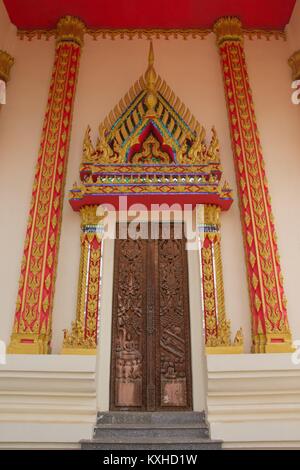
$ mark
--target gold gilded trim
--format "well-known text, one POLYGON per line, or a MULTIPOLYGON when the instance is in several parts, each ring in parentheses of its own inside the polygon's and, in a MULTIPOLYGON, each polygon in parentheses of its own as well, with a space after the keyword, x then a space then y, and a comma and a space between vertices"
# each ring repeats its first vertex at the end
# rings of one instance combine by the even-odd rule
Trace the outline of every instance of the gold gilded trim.
POLYGON ((201 250, 202 268, 202 284, 204 305, 205 325, 206 346, 205 350, 207 354, 240 354, 244 352, 244 340, 242 328, 237 332, 233 343, 231 340, 231 323, 227 318, 225 306, 225 299, 221 250, 221 211, 220 207, 213 205, 204 205, 204 212, 205 235, 201 250))
POLYGON ((76 318, 72 323, 70 330, 64 330, 64 339, 61 354, 79 354, 91 355, 96 354, 96 343, 95 332, 97 335, 98 314, 100 290, 101 262, 101 235, 97 230, 101 218, 97 214, 97 206, 85 206, 80 210, 82 231, 81 238, 81 250, 79 271, 76 318))
POLYGON ((270 30, 250 29, 243 29, 244 38, 245 37, 250 40, 256 39, 260 40, 265 39, 268 41, 272 40, 271 39, 287 41, 287 36, 285 31, 281 30, 270 30))
MULTIPOLYGON (((103 39, 113 40, 118 39, 125 39, 129 40, 136 39, 145 39, 149 40, 154 39, 166 39, 164 40, 175 39, 183 40, 192 39, 196 39, 205 40, 209 35, 213 33, 213 29, 92 29, 86 28, 85 33, 94 40, 103 39)), ((254 39, 264 39, 268 40, 273 39, 286 41, 286 33, 281 30, 277 30, 243 29, 243 34, 251 40, 254 39)), ((51 38, 56 36, 56 30, 40 30, 18 30, 17 34, 20 40, 26 39, 30 41, 33 39, 43 39, 48 40, 51 38)))

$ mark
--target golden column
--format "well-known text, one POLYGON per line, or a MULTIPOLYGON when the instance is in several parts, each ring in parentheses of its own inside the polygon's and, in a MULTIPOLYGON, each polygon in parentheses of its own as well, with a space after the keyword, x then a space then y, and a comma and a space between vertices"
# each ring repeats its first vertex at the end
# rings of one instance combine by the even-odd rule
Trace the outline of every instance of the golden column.
POLYGON ((71 332, 65 330, 63 343, 62 354, 86 354, 91 355, 96 353, 98 330, 100 299, 101 269, 101 253, 103 232, 104 228, 101 223, 101 216, 97 216, 97 206, 85 206, 80 210, 81 218, 81 251, 78 287, 76 320, 72 323, 71 332))
POLYGON ((57 27, 55 56, 48 98, 42 133, 40 149, 37 162, 23 256, 13 331, 8 353, 46 354, 50 352, 51 326, 56 271, 64 194, 64 187, 71 129, 73 107, 82 46, 84 37, 85 25, 77 18, 66 16, 59 21, 57 27))
POLYGON ((220 54, 228 113, 236 172, 236 177, 240 200, 240 211, 244 237, 244 242, 252 316, 252 333, 253 343, 252 352, 259 353, 288 352, 292 351, 292 340, 288 322, 286 304, 275 230, 262 150, 257 125, 252 95, 245 57, 242 25, 239 19, 232 17, 226 17, 218 20, 214 27, 220 54))
POLYGON ((290 57, 288 62, 292 70, 292 78, 294 81, 299 80, 300 80, 300 50, 298 51, 297 51, 290 57))
MULTIPOLYGON (((237 332, 233 344, 231 340, 231 327, 226 315, 223 276, 223 270, 221 252, 221 221, 220 219, 221 211, 220 207, 213 205, 205 205, 203 208, 203 226, 198 226, 201 241, 200 252, 202 287, 202 297, 204 316, 206 354, 238 354, 243 353, 244 347, 244 342, 242 328, 237 332)), ((202 217, 201 210, 199 210, 198 219, 198 225, 202 217)))

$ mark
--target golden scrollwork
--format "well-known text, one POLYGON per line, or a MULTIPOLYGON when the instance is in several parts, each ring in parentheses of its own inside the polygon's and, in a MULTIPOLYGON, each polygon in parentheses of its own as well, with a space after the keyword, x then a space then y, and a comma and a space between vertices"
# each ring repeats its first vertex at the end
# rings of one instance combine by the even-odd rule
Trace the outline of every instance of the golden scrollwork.
MULTIPOLYGON (((188 153, 187 157, 191 164, 197 164, 202 163, 205 161, 206 153, 205 134, 206 136, 205 130, 202 126, 198 125, 196 131, 196 137, 189 150, 188 153)), ((184 156, 183 154, 181 164, 183 160, 184 162, 184 156)))
POLYGON ((10 72, 12 67, 14 63, 14 58, 7 52, 3 50, 0 50, 0 79, 6 81, 4 82, 8 82, 10 78, 10 72))
POLYGON ((292 70, 292 79, 295 80, 300 80, 300 50, 298 50, 289 58, 288 62, 292 70))
POLYGON ((114 155, 114 151, 113 150, 110 146, 106 135, 106 130, 105 126, 101 123, 99 127, 99 135, 96 148, 97 155, 96 160, 96 162, 101 163, 117 163, 118 158, 116 159, 117 158, 111 159, 114 155))
MULTIPOLYGON (((85 342, 84 327, 85 310, 86 300, 86 282, 88 266, 88 261, 89 243, 86 235, 84 233, 81 238, 81 248, 79 272, 77 299, 77 305, 76 320, 72 322, 71 331, 64 330, 64 336, 62 354, 74 353, 78 349, 90 349, 90 344, 85 342)), ((94 344, 91 349, 95 349, 94 344)))
POLYGON ((106 129, 102 122, 99 127, 99 133, 97 141, 96 148, 94 146, 91 139, 90 134, 91 129, 88 125, 88 127, 85 134, 83 144, 82 157, 81 164, 92 163, 97 164, 122 163, 122 155, 120 146, 115 138, 110 147, 110 143, 109 145, 106 129))
POLYGON ((92 162, 93 160, 93 158, 96 152, 91 140, 90 134, 91 130, 90 126, 88 126, 84 137, 83 147, 82 156, 82 162, 92 162))
POLYGON ((230 321, 226 319, 225 303, 225 299, 223 277, 223 270, 221 253, 220 238, 220 232, 215 239, 213 244, 214 250, 215 265, 216 285, 218 322, 218 334, 220 345, 231 346, 231 334, 230 321))
POLYGON ((56 32, 56 39, 57 43, 62 42, 74 42, 80 46, 83 46, 84 38, 86 27, 84 23, 78 18, 71 16, 67 15, 59 20, 57 25, 56 32))
POLYGON ((187 163, 195 165, 200 164, 206 164, 211 163, 220 164, 220 149, 219 142, 215 127, 212 128, 212 136, 211 141, 208 148, 205 139, 206 133, 204 128, 199 124, 196 128, 195 132, 197 137, 191 137, 185 140, 180 148, 177 153, 177 162, 183 164, 187 163), (187 142, 189 139, 192 143, 189 149, 187 143, 187 142))
POLYGON ((205 319, 205 329, 206 347, 216 347, 218 344, 218 327, 216 309, 216 300, 214 282, 213 255, 211 243, 206 246, 203 246, 201 254, 202 262, 203 290, 204 303, 205 319))
POLYGON ((86 310, 85 333, 86 339, 90 339, 96 347, 97 341, 99 313, 100 280, 101 262, 101 245, 98 239, 94 240, 90 241, 90 256, 89 263, 88 282, 87 299, 86 310))
POLYGON ((143 143, 142 150, 134 155, 132 159, 132 163, 135 164, 141 163, 146 164, 157 163, 164 164, 168 164, 170 161, 170 157, 168 153, 161 150, 160 147, 160 142, 153 135, 149 135, 143 143))
MULTIPOLYGON (((157 29, 108 29, 102 28, 100 29, 86 28, 86 34, 95 40, 100 39, 107 39, 111 40, 120 39, 130 40, 135 39, 163 39, 167 40, 172 39, 179 39, 183 40, 192 39, 199 39, 204 40, 212 34, 212 29, 157 29)), ((262 39, 270 40, 272 38, 286 41, 286 33, 282 30, 256 29, 244 29, 243 31, 245 36, 246 36, 251 40, 254 38, 259 40, 262 39)), ((33 30, 27 30, 19 29, 17 32, 18 37, 22 40, 26 39, 30 41, 35 38, 48 40, 56 35, 56 29, 45 30, 41 29, 33 30)))
POLYGON ((203 288, 206 340, 206 350, 207 354, 235 354, 243 352, 243 336, 241 328, 236 335, 234 342, 231 341, 231 327, 226 315, 222 260, 221 252, 220 215, 221 211, 219 207, 214 205, 204 205, 204 222, 206 231, 202 245, 201 253, 202 257, 203 288))
POLYGON ((207 160, 211 163, 220 163, 220 146, 219 141, 215 127, 213 125, 212 132, 212 137, 207 153, 207 160))
POLYGON ((64 335, 63 346, 60 354, 79 355, 96 355, 96 344, 93 338, 87 337, 89 338, 84 338, 84 328, 81 321, 77 321, 72 322, 71 332, 64 330, 64 335))
POLYGON ((96 215, 97 207, 93 206, 87 206, 81 210, 82 224, 81 249, 78 286, 76 320, 72 322, 71 331, 64 330, 64 338, 61 354, 86 354, 91 355, 96 353, 98 326, 101 265, 101 237, 97 231, 97 225, 98 216, 96 215))

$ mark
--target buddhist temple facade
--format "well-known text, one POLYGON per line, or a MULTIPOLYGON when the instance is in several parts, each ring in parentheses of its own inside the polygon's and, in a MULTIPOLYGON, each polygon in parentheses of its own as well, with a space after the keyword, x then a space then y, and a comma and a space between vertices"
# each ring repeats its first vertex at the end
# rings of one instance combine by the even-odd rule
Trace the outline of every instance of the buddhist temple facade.
POLYGON ((69 449, 92 446, 117 448, 111 428, 114 423, 129 423, 120 448, 127 448, 134 425, 142 427, 149 441, 132 439, 131 448, 155 448, 163 445, 166 428, 172 423, 174 440, 182 422, 193 431, 176 444, 197 449, 204 438, 208 445, 226 448, 300 448, 300 319, 298 289, 300 258, 299 179, 300 167, 300 0, 283 2, 262 1, 258 11, 245 0, 237 9, 230 0, 227 7, 207 7, 206 13, 197 10, 194 0, 178 2, 165 11, 147 14, 114 3, 118 13, 113 19, 109 8, 88 0, 83 9, 77 1, 55 2, 52 10, 43 9, 33 0, 28 11, 11 0, 0 0, 0 164, 1 171, 0 306, 0 448, 69 449), (203 435, 194 429, 198 419, 207 424, 203 435))

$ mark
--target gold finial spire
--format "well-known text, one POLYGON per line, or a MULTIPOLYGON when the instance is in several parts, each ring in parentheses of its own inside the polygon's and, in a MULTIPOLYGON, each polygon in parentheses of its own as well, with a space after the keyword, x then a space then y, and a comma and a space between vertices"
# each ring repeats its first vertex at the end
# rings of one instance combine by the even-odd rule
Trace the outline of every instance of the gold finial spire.
POLYGON ((148 91, 145 102, 147 106, 148 110, 154 112, 154 109, 157 102, 156 91, 155 85, 157 80, 157 76, 156 72, 154 68, 154 52, 152 40, 151 39, 148 57, 148 66, 147 70, 145 74, 146 88, 148 91))
POLYGON ((148 89, 152 91, 154 88, 157 76, 156 72, 154 68, 154 54, 153 43, 151 39, 148 57, 148 67, 145 76, 147 88, 148 89))
POLYGON ((150 44, 150 45, 148 57, 148 62, 149 66, 153 66, 154 64, 154 54, 153 43, 151 39, 150 44))

